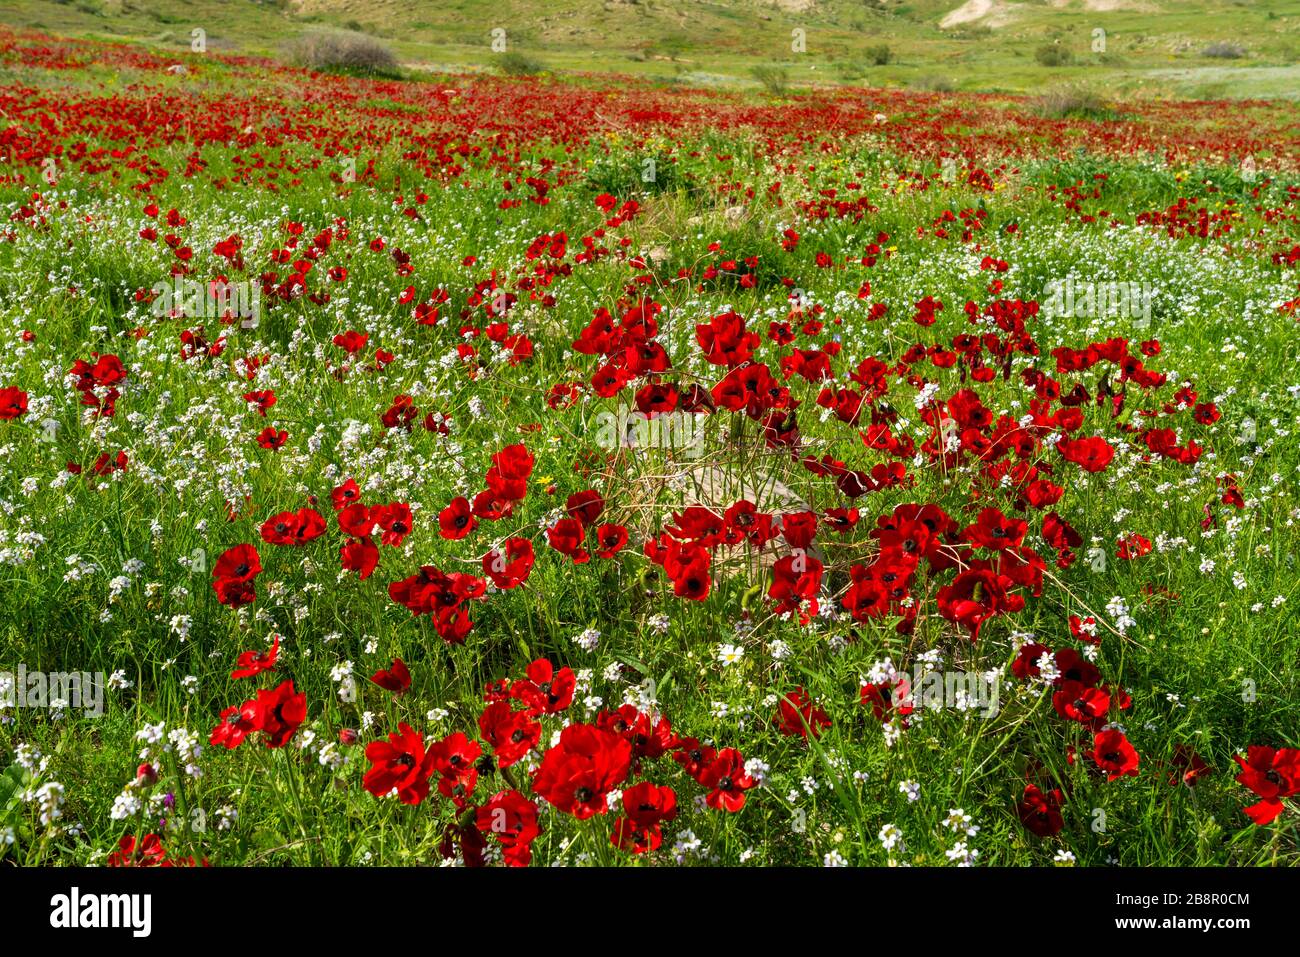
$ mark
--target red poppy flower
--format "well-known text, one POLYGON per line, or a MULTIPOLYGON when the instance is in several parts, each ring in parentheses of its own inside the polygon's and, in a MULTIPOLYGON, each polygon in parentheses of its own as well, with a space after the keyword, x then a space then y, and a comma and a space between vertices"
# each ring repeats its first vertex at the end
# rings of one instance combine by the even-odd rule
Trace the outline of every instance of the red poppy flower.
POLYGON ((340 561, 343 569, 358 572, 360 580, 366 580, 377 566, 379 558, 378 548, 369 536, 352 539, 340 547, 340 561))
POLYGON ((306 694, 296 693, 292 680, 288 680, 271 690, 259 689, 257 697, 258 709, 261 715, 261 730, 267 734, 268 747, 277 748, 285 746, 299 727, 306 719, 306 694))
POLYGON ((753 503, 743 499, 736 502, 726 510, 723 516, 724 537, 728 542, 737 543, 743 539, 755 547, 762 547, 778 533, 777 524, 770 515, 759 511, 753 503))
POLYGON ((375 526, 375 522, 370 507, 360 502, 355 502, 344 507, 336 512, 336 521, 341 531, 348 535, 359 538, 367 537, 372 533, 375 526))
POLYGON ((856 526, 860 519, 860 511, 856 508, 830 508, 823 513, 822 520, 828 527, 842 534, 849 532, 856 526))
POLYGON ((696 338, 709 363, 734 367, 749 360, 760 343, 758 334, 746 330, 744 319, 733 311, 714 316, 709 323, 696 325, 696 338))
POLYGON ((537 805, 514 789, 496 793, 475 812, 475 825, 484 835, 491 834, 502 846, 503 858, 507 865, 518 867, 527 866, 531 860, 531 844, 540 834, 537 805))
POLYGON ((786 513, 780 517, 780 532, 787 544, 793 549, 805 550, 810 547, 815 536, 818 522, 816 513, 809 511, 786 513))
POLYGON ((1131 560, 1150 554, 1153 546, 1151 540, 1137 533, 1134 533, 1119 539, 1116 556, 1122 559, 1131 560))
POLYGON ((1069 621, 1070 632, 1073 637, 1098 646, 1101 640, 1097 633, 1097 623, 1094 616, 1081 617, 1077 615, 1070 615, 1069 621))
POLYGON ((433 754, 425 749, 422 736, 405 723, 400 723, 398 732, 390 734, 387 741, 374 741, 367 745, 365 755, 372 765, 363 778, 363 787, 378 798, 395 792, 402 804, 417 805, 427 796, 429 789, 429 778, 433 771, 433 754))
POLYGON ((625 816, 617 821, 611 835, 611 843, 618 848, 637 854, 644 854, 658 849, 662 843, 661 823, 677 817, 677 796, 671 787, 656 785, 645 780, 623 791, 622 802, 625 816))
POLYGON ((569 557, 577 564, 584 564, 590 560, 590 555, 583 547, 585 540, 585 528, 577 519, 563 518, 547 531, 548 544, 557 551, 569 557))
POLYGON ((508 696, 519 701, 535 714, 552 714, 564 711, 571 705, 576 689, 576 676, 568 666, 557 669, 547 659, 538 659, 528 665, 525 678, 514 681, 509 685, 508 696))
POLYGON ((889 721, 895 713, 901 716, 913 714, 914 706, 912 702, 910 681, 901 676, 892 681, 884 681, 876 683, 864 683, 860 689, 860 704, 871 707, 875 718, 883 723, 889 721))
POLYGON ((820 735, 821 730, 831 725, 831 720, 825 711, 816 705, 801 687, 779 699, 777 712, 773 717, 772 722, 783 735, 807 737, 810 731, 814 738, 820 735))
POLYGON ((482 748, 477 741, 472 741, 463 732, 454 732, 431 746, 429 750, 433 769, 439 776, 439 793, 455 802, 458 807, 463 807, 475 788, 478 776, 477 763, 482 754, 482 748))
POLYGON ((256 600, 256 591, 254 579, 247 579, 214 579, 212 584, 219 603, 234 608, 241 607, 251 603, 256 600))
POLYGON ((1098 767, 1107 772, 1108 780, 1112 781, 1124 776, 1136 776, 1140 759, 1137 753, 1122 732, 1116 729, 1110 729, 1096 733, 1092 756, 1098 767))
POLYGON ((1048 481, 1040 479, 1030 483, 1025 489, 1025 498, 1033 508, 1040 509, 1056 504, 1065 492, 1063 488, 1048 481))
POLYGON ((1056 789, 1044 792, 1035 785, 1027 784, 1017 810, 1023 826, 1038 837, 1052 837, 1063 829, 1063 820, 1060 812, 1061 792, 1056 789))
POLYGON ((860 576, 856 576, 842 599, 844 606, 855 620, 860 621, 882 616, 888 612, 890 604, 889 590, 883 582, 867 573, 865 568, 860 576))
POLYGON ((1053 705, 1058 714, 1070 720, 1086 724, 1105 716, 1110 708, 1110 694, 1101 688, 1087 686, 1076 680, 1065 680, 1053 694, 1053 705))
POLYGON ((138 847, 135 835, 125 835, 120 839, 117 850, 111 853, 107 859, 107 867, 146 867, 163 865, 165 861, 165 849, 158 835, 150 832, 141 840, 138 847))
POLYGON ((243 400, 256 406, 261 416, 265 417, 269 408, 275 405, 277 400, 274 392, 270 390, 263 391, 252 391, 243 395, 243 400))
POLYGON ((482 739, 492 748, 501 768, 507 768, 514 764, 535 747, 540 739, 542 725, 534 720, 530 711, 514 711, 508 701, 497 701, 488 705, 480 715, 479 726, 482 739))
POLYGON ((1042 534, 1045 540, 1054 548, 1061 550, 1079 548, 1082 544, 1082 536, 1067 522, 1055 512, 1051 512, 1044 516, 1042 528, 1042 534))
POLYGON ((234 608, 255 601, 254 579, 262 569, 259 556, 254 546, 245 544, 232 547, 220 556, 213 569, 213 587, 221 603, 234 608))
POLYGON ((398 696, 405 694, 411 686, 411 676, 408 668, 400 658, 396 658, 391 661, 389 668, 377 670, 371 678, 372 682, 398 696))
POLYGON ((941 588, 937 595, 937 604, 941 616, 968 629, 972 641, 977 640, 983 622, 1002 613, 1013 613, 1024 609, 1025 600, 1022 596, 1011 594, 1008 590, 1014 583, 1011 579, 988 569, 971 568, 957 576, 951 585, 941 588))
POLYGON ((381 544, 397 547, 402 544, 413 528, 413 516, 407 504, 403 503, 392 503, 385 505, 376 506, 371 509, 370 519, 383 531, 381 537, 381 544))
POLYGON ((1170 785, 1175 785, 1181 782, 1189 787, 1195 785, 1201 777, 1205 776, 1213 770, 1191 746, 1179 744, 1175 748, 1172 763, 1174 770, 1170 775, 1170 785))
POLYGON ((709 572, 710 562, 708 554, 704 553, 688 563, 676 565, 673 569, 674 594, 678 597, 699 601, 705 600, 711 590, 711 578, 709 572))
POLYGON ((259 433, 257 441, 260 446, 271 451, 277 451, 286 443, 288 436, 287 431, 282 430, 278 430, 273 427, 268 426, 259 433))
POLYGON ((238 656, 236 669, 229 675, 233 679, 240 679, 248 677, 252 677, 274 668, 280 645, 280 636, 275 634, 271 648, 266 651, 245 651, 238 656))
POLYGON ((1060 674, 1059 682, 1075 681, 1087 687, 1097 686, 1101 679, 1100 670, 1091 662, 1073 648, 1061 648, 1054 656, 1055 663, 1060 674))
POLYGON ((680 738, 674 747, 673 760, 681 766, 690 776, 698 781, 705 768, 712 763, 717 753, 716 749, 711 746, 702 743, 694 737, 680 738))
POLYGON ((474 530, 478 524, 472 513, 468 500, 458 495, 453 501, 439 513, 439 524, 441 537, 451 540, 459 540, 464 538, 474 530))
POLYGON ((602 558, 609 559, 626 546, 628 541, 628 534, 626 528, 621 525, 607 523, 598 527, 596 531, 597 555, 602 558))
POLYGON ((982 509, 976 523, 969 526, 960 533, 963 539, 978 547, 996 551, 1017 547, 1021 544, 1029 526, 1025 521, 1009 518, 998 509, 990 507, 982 509))
POLYGON ((225 551, 218 559, 214 567, 213 574, 214 578, 241 579, 254 576, 261 572, 260 557, 254 545, 241 544, 225 551))
POLYGON ((493 464, 486 474, 486 483, 496 499, 501 502, 519 502, 525 497, 527 489, 527 480, 531 475, 535 459, 521 443, 507 447, 492 457, 493 464))
POLYGON ((502 589, 511 589, 527 581, 535 560, 533 544, 528 538, 513 537, 506 540, 501 546, 490 551, 482 557, 482 567, 484 572, 493 582, 496 587, 502 589))
POLYGON ((345 333, 335 335, 332 340, 333 344, 345 350, 349 355, 353 355, 365 348, 369 338, 367 334, 358 332, 354 330, 350 330, 345 333))
POLYGON ((115 457, 110 457, 109 452, 101 453, 90 467, 92 474, 99 476, 107 476, 117 471, 126 471, 129 459, 125 451, 119 451, 115 457))
POLYGON ((807 603, 807 611, 801 612, 802 620, 806 621, 817 614, 819 606, 817 597, 821 587, 823 568, 820 560, 799 549, 795 554, 780 558, 772 567, 772 581, 767 596, 775 602, 774 613, 779 615, 799 610, 807 603))
POLYGON ((581 819, 608 812, 607 794, 627 777, 631 766, 632 748, 622 737, 589 725, 571 724, 562 731, 559 743, 545 753, 533 781, 533 789, 557 809, 581 819))
POLYGON ((1261 800, 1244 811, 1253 822, 1262 826, 1272 822, 1283 810, 1282 798, 1290 797, 1300 794, 1300 749, 1283 748, 1279 749, 1263 746, 1250 745, 1244 759, 1239 755, 1234 755, 1234 759, 1242 770, 1235 780, 1259 796, 1261 800))
POLYGON ((283 512, 268 518, 262 525, 260 530, 262 539, 269 544, 284 545, 300 545, 305 544, 321 536, 327 530, 324 518, 313 509, 306 507, 296 512, 283 512))
POLYGON ((381 416, 381 422, 387 429, 400 428, 409 429, 411 425, 419 416, 419 409, 413 403, 412 397, 408 395, 397 395, 388 409, 381 416))
POLYGON ((490 521, 495 521, 512 513, 513 509, 513 503, 499 501, 489 489, 477 493, 472 503, 472 512, 477 518, 490 521))
POLYGON ((1114 457, 1114 449, 1100 436, 1081 439, 1063 439, 1056 443, 1057 450, 1066 460, 1078 465, 1086 472, 1103 472, 1114 457))
POLYGON ((745 770, 743 756, 735 748, 724 748, 718 752, 712 761, 702 769, 697 779, 702 786, 711 789, 705 800, 709 807, 734 813, 744 806, 746 799, 745 791, 754 786, 754 780, 745 770))
POLYGON ((337 512, 350 504, 360 501, 361 491, 354 479, 350 478, 345 482, 331 491, 331 500, 334 508, 337 512))
POLYGON ((210 732, 209 743, 214 746, 223 746, 229 750, 237 748, 247 736, 261 728, 262 714, 257 701, 249 700, 238 706, 231 706, 220 713, 218 725, 210 732))
POLYGON ((26 414, 28 410, 28 394, 22 390, 15 387, 0 388, 0 421, 5 421, 15 419, 26 414))
POLYGON ((603 497, 597 492, 589 489, 569 496, 566 502, 566 511, 570 517, 577 519, 585 528, 593 525, 603 511, 605 504, 603 497))
POLYGON ((631 704, 624 704, 614 711, 601 711, 597 718, 597 727, 621 735, 633 748, 634 770, 638 769, 641 758, 656 759, 676 746, 677 740, 672 731, 671 724, 666 717, 660 716, 655 720, 631 704))

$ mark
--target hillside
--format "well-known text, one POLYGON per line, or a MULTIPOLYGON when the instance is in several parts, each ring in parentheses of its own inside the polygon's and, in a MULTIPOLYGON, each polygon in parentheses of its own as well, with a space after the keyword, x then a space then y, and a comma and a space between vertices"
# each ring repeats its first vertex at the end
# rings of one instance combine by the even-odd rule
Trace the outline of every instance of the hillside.
POLYGON ((1059 82, 1103 81, 1110 91, 1196 96, 1295 97, 1300 89, 1300 0, 1020 0, 590 0, 502 0, 490 4, 464 0, 9 0, 0 6, 0 22, 60 34, 126 38, 187 49, 193 28, 203 29, 210 49, 280 55, 295 36, 318 29, 351 29, 371 34, 392 46, 406 66, 429 69, 485 69, 494 66, 493 36, 551 70, 645 74, 697 84, 751 82, 751 68, 762 64, 786 70, 791 84, 860 83, 982 90, 1027 90, 1059 82))

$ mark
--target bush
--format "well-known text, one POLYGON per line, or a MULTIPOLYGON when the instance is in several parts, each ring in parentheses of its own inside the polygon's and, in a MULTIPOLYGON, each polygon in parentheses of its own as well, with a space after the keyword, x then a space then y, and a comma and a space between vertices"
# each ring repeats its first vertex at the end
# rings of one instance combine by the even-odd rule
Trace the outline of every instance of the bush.
POLYGON ((934 92, 940 92, 944 93, 953 92, 957 89, 957 84, 952 78, 935 75, 923 75, 910 82, 909 86, 913 89, 934 92))
POLYGON ((689 193, 696 189, 695 185, 668 153, 657 151, 645 155, 621 156, 595 163, 588 172, 585 181, 592 194, 608 193, 617 197, 646 196, 682 191, 689 193))
POLYGON ((396 59, 391 50, 380 41, 360 33, 331 31, 310 33, 299 39, 294 48, 294 58, 301 66, 320 72, 331 72, 365 76, 400 77, 401 72, 396 59))
POLYGON ((783 67, 761 65, 753 68, 752 74, 768 92, 774 95, 784 95, 788 90, 788 71, 783 67))
POLYGON ((1046 44, 1039 47, 1034 54, 1038 63, 1046 67, 1058 67, 1068 65, 1072 62, 1073 58, 1068 50, 1055 44, 1046 44))
POLYGON ((887 44, 878 44, 865 49, 864 54, 868 62, 876 66, 883 66, 889 64, 893 59, 893 53, 891 47, 887 44))
POLYGON ((545 71, 545 64, 529 55, 517 51, 512 50, 496 55, 494 63, 503 74, 511 76, 528 76, 540 74, 545 71))
POLYGON ((1246 50, 1242 46, 1228 42, 1217 42, 1206 47, 1203 51, 1203 56, 1212 58, 1233 59, 1243 58, 1246 54, 1246 50))
POLYGON ((1048 91, 1032 101, 1033 109, 1040 115, 1055 119, 1113 119, 1114 111, 1103 97, 1095 91, 1083 87, 1071 86, 1048 91))

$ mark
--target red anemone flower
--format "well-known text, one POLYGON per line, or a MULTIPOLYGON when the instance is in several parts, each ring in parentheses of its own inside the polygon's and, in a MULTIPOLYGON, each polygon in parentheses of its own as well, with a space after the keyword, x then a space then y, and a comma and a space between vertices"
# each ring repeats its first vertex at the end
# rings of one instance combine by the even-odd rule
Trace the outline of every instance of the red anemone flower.
POLYGON ((289 679, 272 690, 259 689, 257 697, 258 707, 262 717, 261 728, 268 736, 268 747, 278 748, 286 745, 299 727, 306 719, 306 695, 295 691, 293 682, 289 679))
POLYGON ((230 676, 233 680, 252 677, 274 668, 280 645, 280 636, 276 634, 270 649, 266 651, 246 651, 241 653, 237 660, 237 666, 230 676))
POLYGON ((402 804, 417 805, 427 796, 429 789, 429 778, 433 771, 433 753, 426 750, 422 736, 405 723, 400 723, 398 732, 390 734, 387 741, 375 741, 366 746, 365 755, 372 765, 363 778, 364 788, 378 798, 395 792, 402 804))
POLYGON ((389 668, 377 670, 371 678, 373 683, 399 696, 406 693, 411 685, 411 676, 408 668, 400 658, 396 658, 391 661, 389 668))

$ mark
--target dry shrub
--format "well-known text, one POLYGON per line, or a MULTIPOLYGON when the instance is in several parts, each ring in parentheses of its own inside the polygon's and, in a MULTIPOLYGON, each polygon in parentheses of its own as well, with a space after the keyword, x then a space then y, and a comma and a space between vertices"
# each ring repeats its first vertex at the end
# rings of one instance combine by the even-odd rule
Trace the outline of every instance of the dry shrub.
POLYGON ((401 75, 397 60, 391 50, 379 40, 361 33, 337 31, 307 33, 294 44, 293 52, 296 62, 310 70, 368 76, 397 77, 401 75))

